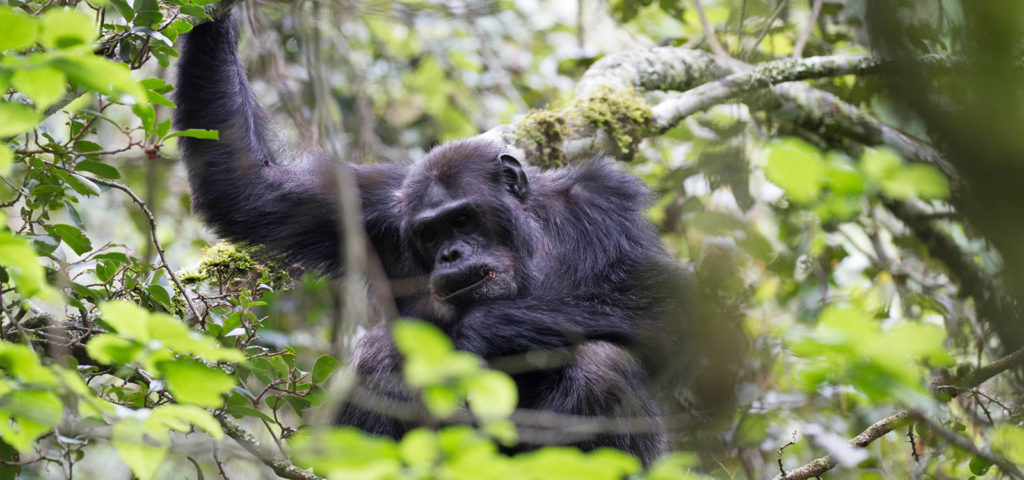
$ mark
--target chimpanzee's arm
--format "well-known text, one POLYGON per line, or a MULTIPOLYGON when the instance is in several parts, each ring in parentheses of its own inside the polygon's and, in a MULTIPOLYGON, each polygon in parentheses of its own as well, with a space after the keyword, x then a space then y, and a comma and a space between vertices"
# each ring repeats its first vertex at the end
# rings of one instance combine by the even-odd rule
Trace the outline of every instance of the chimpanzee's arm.
MULTIPOLYGON (((293 161, 281 163, 269 139, 271 133, 266 116, 255 99, 236 54, 236 33, 229 18, 196 26, 186 37, 178 67, 175 125, 178 129, 211 129, 219 131, 219 141, 182 137, 180 143, 192 187, 194 208, 222 236, 233 241, 267 246, 290 260, 329 271, 337 268, 340 249, 334 169, 340 167, 321 153, 312 153, 293 161)), ((390 165, 353 167, 366 209, 364 219, 371 234, 381 236, 371 240, 374 245, 385 250, 396 246, 391 239, 396 237, 391 214, 386 209, 387 201, 405 176, 403 167, 390 165)))

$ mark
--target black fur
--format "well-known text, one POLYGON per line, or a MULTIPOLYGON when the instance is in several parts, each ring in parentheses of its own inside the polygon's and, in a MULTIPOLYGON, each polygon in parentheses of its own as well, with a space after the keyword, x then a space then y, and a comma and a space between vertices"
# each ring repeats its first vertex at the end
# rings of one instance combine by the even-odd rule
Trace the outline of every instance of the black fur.
MULTIPOLYGON (((657 418, 658 411, 646 390, 644 366, 669 340, 658 327, 666 314, 682 310, 670 293, 686 279, 665 252, 643 212, 650 198, 645 184, 602 158, 547 172, 521 165, 498 144, 477 138, 442 144, 414 165, 350 165, 360 189, 366 231, 391 280, 430 278, 428 289, 400 294, 395 300, 402 315, 430 320, 451 335, 458 348, 491 359, 540 350, 568 348, 573 357, 569 364, 513 375, 520 388, 520 407, 586 416, 657 418), (645 345, 637 362, 626 347, 645 345)), ((189 172, 195 210, 223 237, 238 242, 266 245, 293 261, 331 273, 340 269, 338 224, 331 162, 321 154, 310 154, 296 162, 281 165, 268 141, 268 124, 252 93, 236 55, 236 38, 229 20, 198 25, 188 36, 180 59, 175 127, 219 129, 220 141, 182 138, 180 143, 189 172)), ((368 408, 385 400, 408 402, 400 384, 400 360, 383 325, 361 339, 354 360, 362 385, 341 413, 338 421, 380 434, 398 436, 413 425, 368 408)), ((665 435, 647 426, 594 436, 564 437, 563 441, 586 448, 607 445, 633 452, 647 464, 665 450, 665 435)))

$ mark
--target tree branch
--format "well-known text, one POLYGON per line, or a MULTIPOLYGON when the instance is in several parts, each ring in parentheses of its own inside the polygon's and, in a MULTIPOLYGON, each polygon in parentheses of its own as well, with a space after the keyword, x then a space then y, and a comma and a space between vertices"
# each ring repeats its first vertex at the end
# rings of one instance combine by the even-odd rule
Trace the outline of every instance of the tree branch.
POLYGON ((865 55, 859 56, 838 56, 816 57, 805 59, 787 59, 760 64, 749 70, 729 75, 725 77, 668 97, 652 109, 659 132, 665 132, 680 122, 683 118, 712 106, 757 90, 762 90, 781 83, 817 78, 833 77, 849 74, 877 73, 884 64, 883 60, 865 55))
MULTIPOLYGON (((912 413, 908 411, 901 411, 875 423, 858 435, 850 440, 850 444, 862 448, 909 421, 912 413)), ((819 476, 835 467, 837 463, 829 454, 788 472, 775 476, 773 480, 802 480, 819 476)))
POLYGON ((241 446, 248 451, 273 470, 279 477, 294 480, 323 480, 323 478, 296 466, 286 459, 278 456, 264 448, 256 437, 233 420, 229 419, 225 413, 216 415, 226 434, 232 438, 241 446))
MULTIPOLYGON (((966 439, 954 434, 948 439, 942 428, 919 412, 904 410, 878 421, 860 434, 850 440, 850 444, 862 448, 907 422, 912 417, 929 425, 948 441, 959 448, 983 457, 999 467, 1006 473, 1017 478, 1024 478, 1013 465, 994 453, 981 450, 966 439)), ((1009 369, 1024 363, 1024 346, 1012 353, 976 370, 958 386, 963 390, 970 390, 992 377, 1009 369)), ((837 463, 831 456, 826 455, 795 469, 776 476, 773 480, 802 480, 819 476, 835 467, 837 463)))

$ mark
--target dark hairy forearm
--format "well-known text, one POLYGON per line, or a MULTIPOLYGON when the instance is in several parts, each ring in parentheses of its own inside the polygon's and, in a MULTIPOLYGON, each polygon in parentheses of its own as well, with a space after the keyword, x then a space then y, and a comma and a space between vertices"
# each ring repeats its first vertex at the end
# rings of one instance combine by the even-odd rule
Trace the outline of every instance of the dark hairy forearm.
POLYGON ((230 18, 199 25, 186 36, 178 68, 175 125, 178 129, 210 129, 219 131, 219 141, 184 137, 179 144, 189 173, 194 208, 221 236, 233 241, 267 246, 288 259, 311 267, 334 268, 338 257, 338 236, 329 162, 311 155, 308 161, 279 165, 268 141, 268 121, 254 97, 236 53, 237 38, 230 18))

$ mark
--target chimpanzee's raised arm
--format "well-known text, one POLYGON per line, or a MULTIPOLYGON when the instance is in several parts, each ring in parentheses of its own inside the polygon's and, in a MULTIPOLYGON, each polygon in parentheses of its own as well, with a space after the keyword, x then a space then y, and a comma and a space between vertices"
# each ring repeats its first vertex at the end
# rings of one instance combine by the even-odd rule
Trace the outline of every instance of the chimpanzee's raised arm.
MULTIPOLYGON (((236 34, 230 18, 198 25, 187 35, 178 65, 177 104, 174 121, 177 129, 211 129, 220 131, 218 141, 183 137, 180 143, 192 187, 193 207, 223 237, 233 241, 267 246, 290 260, 327 271, 337 270, 340 249, 334 175, 336 164, 318 152, 297 160, 280 163, 268 137, 270 130, 266 116, 256 101, 236 53, 236 34)), ((386 240, 371 242, 379 248, 390 248, 387 238, 397 237, 389 214, 385 209, 390 192, 397 189, 405 170, 395 166, 354 168, 362 193, 367 225, 372 235, 382 235, 386 240)))

